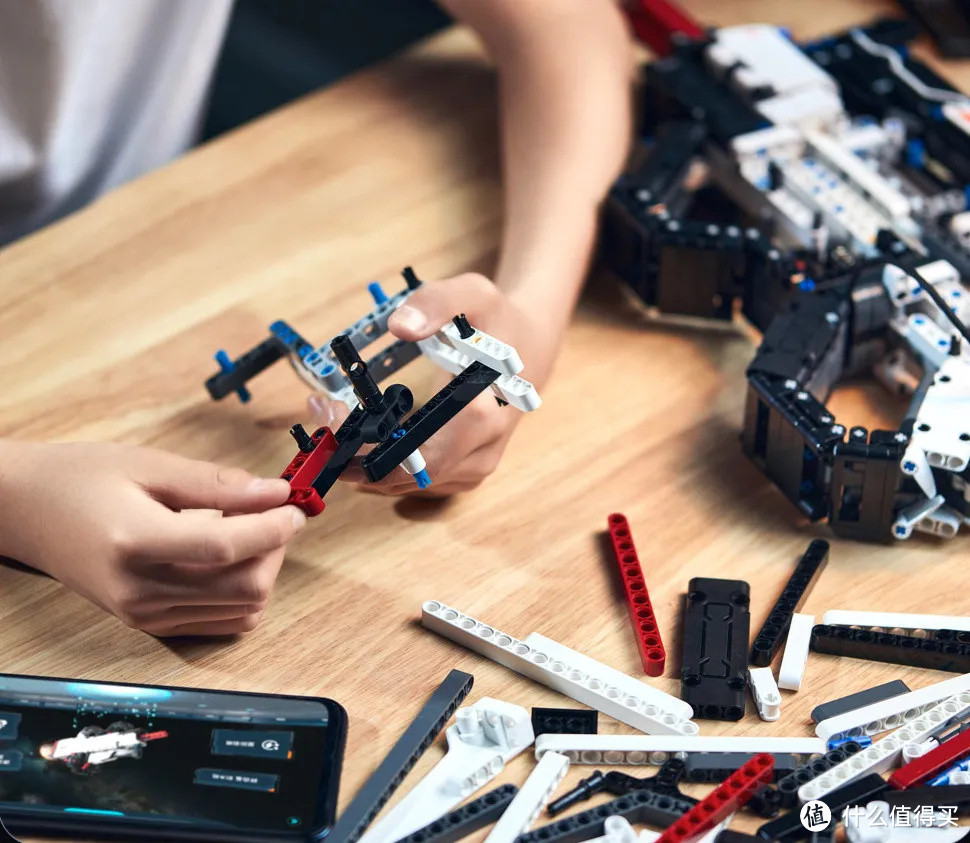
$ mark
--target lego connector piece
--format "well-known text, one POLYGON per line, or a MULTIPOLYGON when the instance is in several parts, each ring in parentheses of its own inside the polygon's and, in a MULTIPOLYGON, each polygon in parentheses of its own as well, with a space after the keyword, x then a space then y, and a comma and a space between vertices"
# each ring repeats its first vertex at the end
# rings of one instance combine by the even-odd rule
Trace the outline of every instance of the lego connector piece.
POLYGON ((811 635, 811 649, 816 652, 853 658, 962 673, 970 672, 970 644, 965 644, 884 633, 880 633, 848 627, 818 625, 813 628, 811 635))
POLYGON ((470 691, 474 681, 472 675, 453 669, 436 690, 381 763, 364 784, 341 815, 327 837, 328 843, 356 843, 381 809, 401 784, 406 775, 440 732, 470 691))
POLYGON ((777 785, 780 806, 787 808, 793 808, 798 802, 798 789, 804 784, 818 777, 862 750, 862 746, 855 742, 847 742, 839 747, 828 751, 822 756, 806 763, 794 770, 789 774, 778 779, 777 785))
POLYGON ((695 578, 690 581, 684 618, 682 671, 681 676, 682 697, 692 708, 698 718, 737 721, 744 716, 747 686, 747 653, 749 633, 749 584, 743 581, 708 578, 695 578))
POLYGON ((903 680, 898 679, 818 705, 811 711, 811 719, 817 724, 827 719, 850 712, 869 705, 887 700, 911 691, 903 680))
POLYGON ((598 712, 594 710, 539 707, 533 707, 531 715, 534 734, 537 736, 548 733, 563 734, 596 734, 598 729, 598 712))
POLYGON ((398 839, 395 843, 454 843, 497 821, 509 806, 518 791, 518 787, 510 783, 500 786, 454 810, 403 838, 398 839))
POLYGON ((568 816, 519 835, 515 843, 581 843, 605 834, 605 822, 609 817, 620 816, 634 824, 641 823, 662 826, 670 825, 691 809, 692 805, 685 801, 646 790, 638 790, 591 809, 568 816))
MULTIPOLYGON (((540 647, 533 647, 437 601, 423 603, 421 622, 423 626, 531 679, 647 733, 684 735, 698 733, 696 724, 665 708, 667 695, 642 683, 638 694, 631 693, 628 684, 621 688, 608 678, 610 669, 600 672, 551 656, 540 647)), ((596 664, 594 660, 584 657, 583 665, 596 664)), ((630 683, 637 681, 624 675, 630 683)))
POLYGON ((904 745, 922 742, 944 730, 950 723, 970 713, 970 692, 965 692, 946 699, 906 725, 896 730, 850 758, 832 768, 821 776, 800 786, 798 796, 803 802, 821 798, 848 782, 868 773, 882 773, 898 763, 904 745))
POLYGON ((950 768, 970 754, 970 731, 965 731, 913 760, 893 772, 888 781, 896 789, 903 790, 923 784, 950 768))
POLYGON ((205 382, 206 389, 214 400, 220 400, 234 391, 244 404, 251 399, 251 395, 245 385, 252 378, 282 358, 288 352, 286 347, 276 336, 270 336, 254 348, 234 360, 222 348, 213 356, 221 370, 205 382))
POLYGON ((780 716, 781 698, 777 684, 771 671, 770 667, 750 667, 749 672, 749 682, 754 700, 760 717, 766 721, 776 721, 780 716))
POLYGON ((547 753, 531 772, 518 794, 487 837, 485 843, 514 843, 515 839, 532 824, 564 777, 569 767, 569 760, 564 756, 553 753, 547 753))
POLYGON ((687 813, 664 831, 657 843, 689 843, 742 807, 766 784, 771 781, 774 762, 770 754, 759 754, 750 760, 687 813))
MULTIPOLYGON (((669 758, 653 776, 639 778, 616 771, 603 772, 598 770, 588 777, 581 780, 578 785, 549 804, 547 811, 550 816, 556 816, 601 792, 619 796, 639 790, 647 790, 694 804, 699 801, 681 792, 678 786, 686 771, 686 763, 678 758, 669 758)), ((742 763, 748 759, 743 757, 742 763)))
POLYGON ((286 503, 298 507, 309 517, 318 516, 325 508, 325 503, 313 485, 319 475, 337 450, 338 442, 328 427, 322 427, 315 431, 312 437, 308 435, 302 426, 298 424, 291 429, 291 433, 297 442, 299 451, 280 476, 289 482, 291 491, 286 503))
POLYGON ((793 614, 799 611, 827 562, 829 550, 829 543, 822 540, 813 540, 802 556, 776 603, 755 639, 750 652, 750 664, 759 667, 764 667, 770 664, 781 647, 789 628, 793 614))
POLYGON ((628 522, 625 516, 615 512, 608 517, 608 528, 623 587, 628 609, 644 671, 649 676, 661 676, 664 670, 666 654, 628 522))

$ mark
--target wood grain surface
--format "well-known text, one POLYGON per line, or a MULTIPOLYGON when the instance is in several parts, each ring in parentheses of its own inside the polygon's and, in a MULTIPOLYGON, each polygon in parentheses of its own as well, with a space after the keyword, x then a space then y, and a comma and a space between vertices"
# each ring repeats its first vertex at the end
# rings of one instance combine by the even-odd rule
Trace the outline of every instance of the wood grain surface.
MULTIPOLYGON (((636 676, 640 662, 603 537, 608 512, 623 511, 630 520, 668 651, 668 670, 655 684, 676 694, 680 601, 691 576, 738 577, 752 584, 752 630, 759 628, 803 548, 814 537, 831 538, 824 526, 810 526, 740 453, 739 430, 752 337, 742 330, 650 325, 604 274, 595 272, 571 327, 542 408, 523 420, 497 473, 476 492, 440 503, 391 500, 340 487, 328 499, 328 509, 292 544, 263 626, 239 640, 163 642, 127 628, 55 582, 13 567, 0 566, 0 665, 9 672, 333 697, 347 708, 351 722, 340 804, 346 804, 448 669, 457 666, 476 675, 471 701, 486 695, 528 706, 573 703, 418 627, 420 604, 434 597, 520 637, 536 630, 636 676)), ((253 403, 210 402, 202 386, 217 347, 237 354, 263 337, 268 323, 282 317, 319 342, 368 310, 364 284, 377 277, 392 291, 405 263, 430 279, 470 268, 489 272, 496 257, 501 215, 494 79, 471 33, 459 28, 232 133, 113 193, 73 217, 11 247, 0 258, 0 437, 107 440, 149 444, 274 475, 294 453, 286 428, 305 417, 305 390, 287 366, 278 366, 252 383, 253 403)), ((963 586, 969 544, 965 534, 948 543, 922 537, 891 547, 833 540, 831 562, 804 609, 815 614, 838 608, 970 614, 970 595, 963 586)), ((752 711, 738 724, 701 721, 702 734, 809 735, 808 712, 822 701, 899 676, 916 688, 946 677, 936 672, 812 655, 801 692, 784 692, 781 720, 763 724, 752 711)), ((686 5, 710 24, 769 22, 790 26, 797 38, 826 33, 894 8, 885 2, 697 0, 686 5)), ((894 423, 904 410, 872 385, 840 388, 833 403, 841 422, 894 423)), ((534 763, 530 753, 512 762, 498 780, 521 783, 534 763)), ((404 792, 443 754, 440 741, 423 758, 400 792, 404 792)), ((406 382, 426 389, 431 369, 423 360, 407 369, 406 382)), ((942 68, 956 83, 970 87, 970 64, 948 62, 942 68)), ((631 731, 603 716, 602 732, 631 731)), ((591 769, 573 768, 564 788, 591 769)))

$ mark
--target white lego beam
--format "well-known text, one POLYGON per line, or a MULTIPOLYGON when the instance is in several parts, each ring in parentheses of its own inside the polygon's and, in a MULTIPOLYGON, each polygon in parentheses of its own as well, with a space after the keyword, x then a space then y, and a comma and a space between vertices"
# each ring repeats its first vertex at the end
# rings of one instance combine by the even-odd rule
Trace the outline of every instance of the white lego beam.
POLYGON ((836 789, 868 773, 882 773, 892 768, 899 760, 906 745, 925 741, 942 731, 950 723, 970 713, 970 692, 964 692, 944 700, 915 719, 801 786, 798 790, 799 799, 803 802, 819 799, 836 789))
POLYGON ((644 684, 639 694, 630 693, 610 682, 608 673, 590 672, 578 666, 555 658, 546 653, 437 601, 428 601, 423 605, 421 622, 425 627, 525 676, 648 734, 697 735, 698 729, 696 724, 660 707, 669 696, 644 684))
POLYGON ((550 751, 540 760, 486 839, 484 843, 513 843, 518 836, 529 828, 549 800, 564 777, 569 767, 569 759, 562 755, 550 751))
POLYGON ((749 684, 760 718, 766 721, 776 721, 780 716, 781 698, 778 687, 770 667, 749 667, 749 684))
POLYGON ((908 693, 899 695, 819 722, 816 727, 816 734, 825 741, 841 737, 873 736, 887 730, 896 728, 915 719, 947 697, 970 691, 970 674, 964 674, 908 693))
POLYGON ((826 742, 819 738, 754 736, 734 737, 708 736, 678 736, 543 734, 536 739, 535 753, 537 758, 550 751, 566 755, 573 764, 645 766, 660 766, 672 756, 695 753, 757 753, 791 754, 807 757, 826 753, 826 742))

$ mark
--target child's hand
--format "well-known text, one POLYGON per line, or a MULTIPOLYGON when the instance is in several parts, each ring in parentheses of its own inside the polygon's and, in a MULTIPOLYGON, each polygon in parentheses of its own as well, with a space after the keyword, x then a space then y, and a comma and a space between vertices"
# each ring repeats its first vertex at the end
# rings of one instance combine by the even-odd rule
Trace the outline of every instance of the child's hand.
MULTIPOLYGON (((548 372, 556 351, 556 341, 545 336, 540 320, 533 320, 488 279, 478 274, 468 273, 449 279, 425 284, 389 317, 389 330, 398 338, 415 341, 431 336, 458 313, 464 312, 472 325, 515 347, 526 366, 522 376, 532 379, 538 372, 540 380, 548 372)), ((492 391, 487 389, 420 447, 433 485, 424 492, 418 489, 413 478, 398 467, 379 483, 368 483, 361 467, 353 463, 341 476, 342 480, 366 484, 365 489, 392 495, 407 494, 445 495, 473 489, 496 469, 509 439, 522 413, 513 408, 499 406, 492 391)), ((320 424, 339 424, 346 413, 320 396, 312 396, 311 403, 320 424)), ((435 390, 447 383, 452 376, 444 372, 435 385, 435 390)))
POLYGON ((0 553, 48 573, 131 626, 159 636, 236 634, 255 628, 272 591, 287 543, 305 523, 305 515, 295 507, 283 506, 290 488, 284 480, 255 478, 243 471, 187 459, 156 450, 107 444, 25 444, 0 441, 0 553), (192 510, 220 510, 226 517, 213 513, 192 510))

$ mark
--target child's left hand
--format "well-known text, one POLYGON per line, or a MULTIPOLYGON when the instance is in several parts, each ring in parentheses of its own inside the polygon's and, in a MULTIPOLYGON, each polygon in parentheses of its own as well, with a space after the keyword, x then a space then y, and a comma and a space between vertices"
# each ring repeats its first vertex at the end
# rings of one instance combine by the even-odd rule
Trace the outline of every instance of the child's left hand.
MULTIPOLYGON (((415 341, 430 337, 458 313, 465 313, 472 325, 515 347, 526 366, 522 375, 538 386, 547 377, 555 356, 558 337, 548 336, 545 328, 484 276, 472 272, 448 279, 424 284, 389 319, 389 331, 398 338, 415 341)), ((398 467, 378 483, 369 483, 359 465, 353 464, 341 475, 342 480, 363 484, 364 489, 390 495, 415 494, 442 496, 473 489, 495 470, 516 425, 523 414, 514 408, 500 406, 491 390, 485 390, 420 448, 433 484, 426 490, 420 490, 411 476, 398 467)), ((309 401, 317 423, 337 427, 347 415, 346 407, 315 394, 309 401)), ((435 384, 436 391, 452 377, 444 372, 435 384)))

